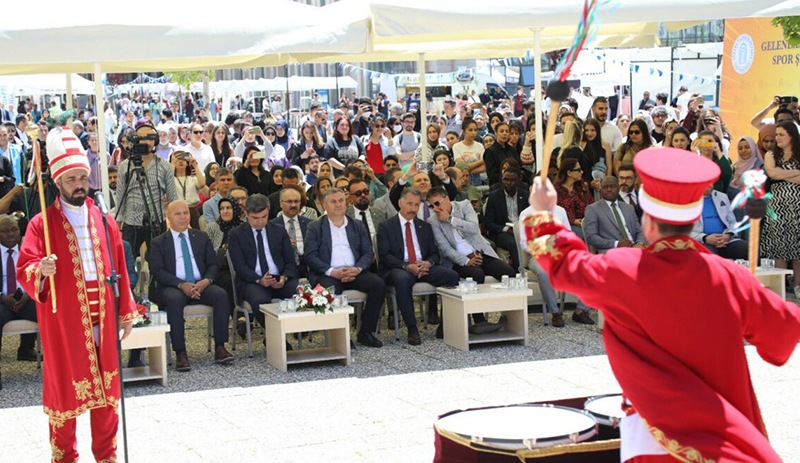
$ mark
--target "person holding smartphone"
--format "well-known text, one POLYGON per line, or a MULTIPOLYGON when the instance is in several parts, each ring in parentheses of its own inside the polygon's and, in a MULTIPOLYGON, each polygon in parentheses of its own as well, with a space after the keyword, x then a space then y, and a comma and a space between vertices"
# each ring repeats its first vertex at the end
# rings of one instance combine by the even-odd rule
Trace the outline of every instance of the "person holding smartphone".
POLYGON ((190 216, 190 224, 193 229, 199 229, 199 218, 202 212, 199 194, 205 186, 205 177, 202 170, 198 166, 197 160, 187 152, 183 151, 175 151, 172 156, 172 161, 175 180, 175 185, 179 199, 186 201, 189 208, 190 216))

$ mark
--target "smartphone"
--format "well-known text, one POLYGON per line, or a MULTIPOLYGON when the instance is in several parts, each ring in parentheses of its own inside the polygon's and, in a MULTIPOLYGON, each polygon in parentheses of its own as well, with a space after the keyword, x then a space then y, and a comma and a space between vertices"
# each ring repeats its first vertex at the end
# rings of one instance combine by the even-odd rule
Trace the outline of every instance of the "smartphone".
POLYGON ((713 142, 709 140, 702 138, 701 138, 698 143, 698 148, 703 149, 712 148, 713 146, 713 142))
POLYGON ((713 124, 717 121, 713 118, 704 118, 704 122, 706 125, 713 124))
POLYGON ((793 96, 781 96, 780 99, 780 105, 788 105, 792 103, 793 96))

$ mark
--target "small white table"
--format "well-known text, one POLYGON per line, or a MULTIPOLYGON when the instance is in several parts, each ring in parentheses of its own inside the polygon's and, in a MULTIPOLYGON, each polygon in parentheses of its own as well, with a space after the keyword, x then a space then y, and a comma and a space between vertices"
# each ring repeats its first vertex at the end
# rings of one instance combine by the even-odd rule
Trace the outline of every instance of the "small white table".
POLYGON ((765 270, 760 267, 756 268, 756 276, 766 288, 770 289, 779 295, 782 299, 786 300, 785 276, 793 274, 792 270, 778 268, 769 270, 765 270))
POLYGON ((148 348, 149 365, 133 368, 121 368, 123 381, 138 381, 158 379, 164 387, 167 385, 166 337, 170 330, 169 325, 151 325, 133 328, 129 336, 121 342, 121 349, 126 350, 140 348, 148 348))
POLYGON ((444 326, 444 344, 467 352, 471 344, 511 341, 524 345, 528 344, 528 328, 527 299, 533 292, 529 289, 510 290, 492 288, 491 284, 478 285, 478 291, 474 293, 462 293, 456 288, 437 288, 437 292, 441 295, 444 326), (504 312, 507 318, 507 323, 502 330, 487 334, 472 334, 468 332, 469 325, 468 314, 485 312, 504 312))
POLYGON ((335 360, 340 360, 345 365, 350 365, 351 360, 350 339, 350 315, 355 312, 351 305, 335 308, 333 312, 327 312, 323 314, 317 314, 312 311, 302 312, 280 312, 277 304, 264 304, 260 306, 260 311, 265 314, 267 363, 286 373, 289 364, 294 364, 335 360), (329 346, 324 348, 294 350, 287 352, 286 347, 286 334, 311 331, 329 331, 329 346))

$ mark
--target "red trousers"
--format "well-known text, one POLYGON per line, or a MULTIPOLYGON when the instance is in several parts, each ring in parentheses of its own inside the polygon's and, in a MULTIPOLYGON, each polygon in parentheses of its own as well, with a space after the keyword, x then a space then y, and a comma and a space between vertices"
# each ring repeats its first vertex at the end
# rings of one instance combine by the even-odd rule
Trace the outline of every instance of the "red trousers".
POLYGON ((641 455, 628 460, 624 463, 674 463, 678 460, 673 457, 669 455, 641 455))
MULTIPOLYGON (((92 452, 97 462, 116 462, 116 440, 118 425, 118 416, 114 407, 108 406, 90 410, 90 421, 92 436, 92 452)), ((78 461, 76 433, 76 419, 69 419, 62 426, 57 428, 50 424, 50 438, 53 463, 70 463, 78 461)))

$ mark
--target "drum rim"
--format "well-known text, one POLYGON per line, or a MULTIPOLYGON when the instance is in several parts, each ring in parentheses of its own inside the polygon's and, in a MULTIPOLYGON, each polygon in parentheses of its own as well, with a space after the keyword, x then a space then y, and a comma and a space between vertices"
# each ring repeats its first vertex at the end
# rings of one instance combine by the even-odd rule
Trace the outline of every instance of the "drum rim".
POLYGON ((560 405, 546 404, 510 404, 468 409, 453 410, 439 416, 434 426, 438 431, 442 431, 459 436, 467 440, 474 446, 512 451, 525 449, 544 448, 557 445, 561 442, 567 441, 578 443, 586 441, 599 434, 597 419, 585 410, 560 405), (591 419, 593 425, 566 435, 550 436, 544 438, 528 439, 517 439, 489 438, 464 434, 440 427, 440 421, 444 418, 458 413, 507 408, 512 407, 554 408, 584 415, 591 419), (542 443, 551 444, 542 447, 542 443), (571 436, 577 436, 574 440, 571 436), (514 447, 508 446, 513 443, 514 447))
POLYGON ((601 425, 616 427, 621 419, 621 417, 614 417, 591 411, 587 407, 590 403, 602 399, 612 397, 620 397, 620 405, 624 397, 622 393, 614 393, 612 394, 605 394, 594 396, 587 398, 583 405, 586 412, 588 413, 601 425))

